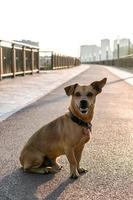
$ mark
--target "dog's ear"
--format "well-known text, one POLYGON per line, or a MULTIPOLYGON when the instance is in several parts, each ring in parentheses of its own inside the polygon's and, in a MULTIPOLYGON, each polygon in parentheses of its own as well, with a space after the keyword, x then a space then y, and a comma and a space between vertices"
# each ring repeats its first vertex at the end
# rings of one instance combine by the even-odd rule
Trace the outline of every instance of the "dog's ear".
POLYGON ((107 82, 107 78, 105 78, 99 81, 96 81, 92 83, 91 84, 91 85, 93 88, 94 89, 97 91, 97 94, 101 92, 102 90, 102 89, 106 83, 107 82))
POLYGON ((69 96, 74 94, 74 91, 78 84, 76 82, 76 84, 65 87, 64 89, 67 95, 69 96))

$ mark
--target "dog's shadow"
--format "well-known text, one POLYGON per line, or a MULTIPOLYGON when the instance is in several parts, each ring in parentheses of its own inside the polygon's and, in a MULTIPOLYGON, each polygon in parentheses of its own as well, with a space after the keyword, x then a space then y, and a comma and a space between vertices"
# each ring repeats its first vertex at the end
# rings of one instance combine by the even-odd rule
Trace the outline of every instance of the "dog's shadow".
POLYGON ((68 185, 73 183, 75 180, 73 179, 67 178, 69 179, 64 180, 57 188, 48 195, 46 195, 48 196, 43 199, 46 200, 54 200, 58 199, 58 198, 60 195, 65 189, 68 185))
MULTIPOLYGON (((17 170, 8 175, 4 177, 0 181, 0 199, 7 200, 31 200, 37 200, 38 198, 36 194, 38 187, 42 185, 45 187, 45 184, 54 178, 54 174, 50 174, 44 175, 40 174, 24 173, 21 169, 17 169, 17 170)), ((69 179, 64 180, 57 188, 52 191, 49 191, 49 194, 46 196, 42 194, 41 196, 44 196, 40 199, 47 199, 45 200, 52 199, 57 199, 60 195, 65 189, 69 184, 73 183, 73 180, 69 179)), ((40 192, 43 193, 43 191, 40 192)))

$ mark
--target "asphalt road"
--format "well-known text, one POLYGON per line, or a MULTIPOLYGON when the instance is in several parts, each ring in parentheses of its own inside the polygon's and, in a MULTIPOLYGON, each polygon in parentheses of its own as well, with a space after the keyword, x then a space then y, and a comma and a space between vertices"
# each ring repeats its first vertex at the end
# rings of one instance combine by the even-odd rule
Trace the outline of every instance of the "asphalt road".
POLYGON ((10 117, 6 120, 0 123, 0 172, 1 176, 0 189, 0 200, 25 200, 58 199, 69 200, 73 199, 92 200, 133 200, 133 87, 102 67, 98 66, 92 66, 90 69, 58 88, 46 96, 40 99, 36 102, 18 112, 10 117), (48 122, 66 112, 69 104, 69 99, 63 90, 64 86, 77 82, 83 84, 89 84, 90 82, 104 78, 104 77, 108 77, 108 83, 101 94, 97 98, 95 114, 93 121, 93 134, 90 142, 86 144, 83 154, 81 164, 89 171, 78 179, 74 181, 69 179, 69 166, 67 160, 64 155, 61 157, 60 162, 63 166, 62 171, 54 175, 43 175, 23 173, 21 170, 18 158, 23 145, 32 134, 43 125, 48 122))

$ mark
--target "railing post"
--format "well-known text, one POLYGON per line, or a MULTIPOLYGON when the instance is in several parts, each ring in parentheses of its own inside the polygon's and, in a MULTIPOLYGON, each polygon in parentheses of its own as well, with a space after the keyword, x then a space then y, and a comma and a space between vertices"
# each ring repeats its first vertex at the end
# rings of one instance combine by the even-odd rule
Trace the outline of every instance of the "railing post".
POLYGON ((3 70, 3 49, 1 45, 1 40, 0 43, 0 80, 2 80, 3 70))
POLYGON ((59 67, 59 55, 57 53, 57 67, 59 67))
POLYGON ((117 64, 119 67, 119 63, 120 53, 120 45, 118 41, 117 44, 117 64))
POLYGON ((31 49, 31 69, 33 75, 34 65, 34 52, 32 48, 31 49))
POLYGON ((16 71, 16 53, 15 44, 12 44, 12 64, 13 76, 15 79, 16 71))
POLYGON ((109 52, 108 54, 108 48, 106 51, 106 65, 108 65, 108 60, 109 54, 108 56, 109 52))
POLYGON ((51 56, 51 69, 53 69, 54 65, 54 56, 52 51, 51 56))
POLYGON ((26 65, 26 55, 25 46, 22 47, 23 61, 23 74, 25 77, 26 65))
POLYGON ((54 67, 57 68, 57 59, 55 58, 57 58, 55 53, 54 55, 54 67))
POLYGON ((39 50, 38 48, 37 55, 38 55, 37 58, 38 59, 37 62, 38 60, 37 64, 38 74, 40 70, 40 55, 39 50))

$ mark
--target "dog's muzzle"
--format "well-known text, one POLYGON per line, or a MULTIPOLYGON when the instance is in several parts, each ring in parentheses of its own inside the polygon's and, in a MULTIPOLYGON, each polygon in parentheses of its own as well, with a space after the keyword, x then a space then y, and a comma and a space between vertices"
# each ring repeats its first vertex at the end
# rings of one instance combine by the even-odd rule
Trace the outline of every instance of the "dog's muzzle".
POLYGON ((80 103, 80 110, 82 113, 86 113, 88 110, 88 102, 85 100, 81 100, 80 103))

